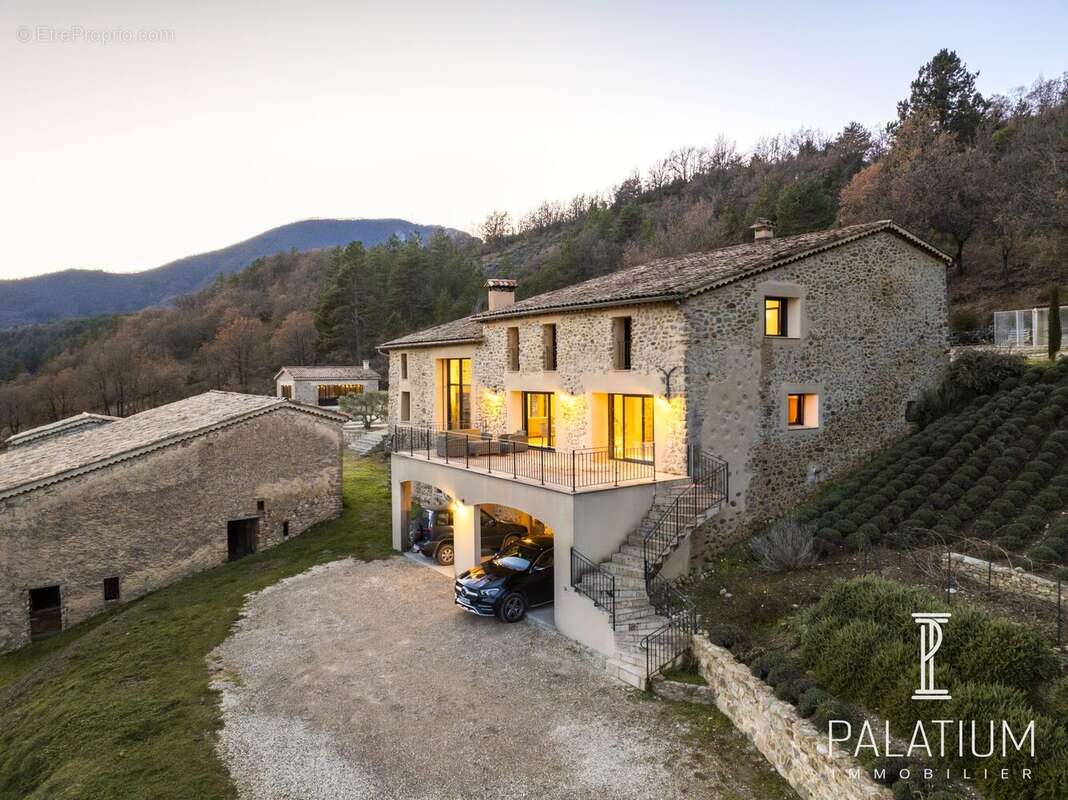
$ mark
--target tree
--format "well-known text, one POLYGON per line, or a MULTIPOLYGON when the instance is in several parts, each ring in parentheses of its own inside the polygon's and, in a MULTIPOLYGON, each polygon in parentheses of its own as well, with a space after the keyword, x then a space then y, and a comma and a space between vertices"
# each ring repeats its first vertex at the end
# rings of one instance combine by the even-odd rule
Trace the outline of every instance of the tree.
POLYGON ((383 391, 369 391, 355 394, 347 394, 339 398, 339 407, 342 412, 363 423, 365 429, 369 429, 374 422, 386 419, 388 415, 388 394, 383 391))
POLYGON ((943 48, 927 63, 921 67, 916 78, 910 85, 910 97, 898 103, 898 115, 901 122, 915 115, 927 116, 935 121, 937 131, 952 133, 961 143, 971 143, 989 106, 988 101, 975 89, 975 80, 979 72, 971 73, 955 52, 943 48))
POLYGON ((480 227, 481 237, 488 243, 495 243, 509 236, 513 233, 513 226, 511 218, 507 211, 492 210, 488 215, 480 227))
POLYGON ((292 365, 300 367, 314 362, 318 334, 313 313, 306 311, 290 312, 271 336, 271 349, 278 366, 292 365))
POLYGON ((790 235, 829 228, 834 221, 835 213, 833 201, 824 189, 821 181, 812 177, 797 180, 785 187, 779 195, 776 205, 776 217, 779 235, 790 235))
POLYGON ((1058 285, 1050 289, 1050 295, 1048 315, 1048 352, 1049 360, 1055 361, 1060 350, 1062 341, 1062 332, 1060 316, 1060 293, 1058 285))
POLYGON ((218 388, 234 388, 245 393, 255 384, 264 384, 266 331, 262 322, 243 315, 238 309, 232 308, 227 310, 214 340, 206 345, 201 350, 215 375, 214 382, 218 388))

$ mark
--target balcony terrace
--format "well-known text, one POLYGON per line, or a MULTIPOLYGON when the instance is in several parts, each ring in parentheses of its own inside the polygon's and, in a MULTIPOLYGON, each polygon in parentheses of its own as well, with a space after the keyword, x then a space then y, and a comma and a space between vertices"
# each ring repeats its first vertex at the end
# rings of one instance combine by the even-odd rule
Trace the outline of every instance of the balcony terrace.
POLYGON ((571 450, 534 447, 521 437, 434 430, 427 427, 397 425, 391 428, 389 439, 391 452, 395 455, 437 463, 452 468, 478 472, 571 494, 671 480, 682 476, 656 471, 655 466, 655 444, 647 443, 627 448, 596 447, 571 450))

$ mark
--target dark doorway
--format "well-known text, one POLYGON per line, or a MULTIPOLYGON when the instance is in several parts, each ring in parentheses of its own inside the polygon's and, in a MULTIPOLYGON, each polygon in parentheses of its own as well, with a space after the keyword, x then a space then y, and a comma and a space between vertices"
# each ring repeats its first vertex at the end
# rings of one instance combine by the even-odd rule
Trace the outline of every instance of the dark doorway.
POLYGON ((228 560, 233 561, 242 558, 255 552, 256 548, 259 518, 248 518, 239 520, 232 520, 227 523, 228 545, 228 560))
POLYGON ((61 594, 60 587, 56 585, 29 590, 30 610, 30 625, 31 639, 36 640, 48 637, 60 632, 62 628, 61 594))

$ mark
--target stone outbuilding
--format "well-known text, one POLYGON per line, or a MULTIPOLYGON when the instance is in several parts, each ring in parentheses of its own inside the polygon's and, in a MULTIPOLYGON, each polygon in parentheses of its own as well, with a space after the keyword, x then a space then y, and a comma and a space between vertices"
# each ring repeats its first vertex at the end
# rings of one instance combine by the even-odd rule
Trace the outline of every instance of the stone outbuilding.
POLYGON ((212 391, 125 418, 82 425, 75 431, 49 425, 23 434, 33 439, 0 454, 0 653, 68 627, 115 603, 133 599, 191 573, 273 546, 341 513, 341 430, 344 419, 340 414, 271 397, 212 391))
POLYGON ((370 367, 369 361, 364 360, 362 366, 284 366, 274 377, 276 388, 276 396, 311 406, 337 408, 339 399, 343 395, 375 391, 379 389, 380 375, 370 367))

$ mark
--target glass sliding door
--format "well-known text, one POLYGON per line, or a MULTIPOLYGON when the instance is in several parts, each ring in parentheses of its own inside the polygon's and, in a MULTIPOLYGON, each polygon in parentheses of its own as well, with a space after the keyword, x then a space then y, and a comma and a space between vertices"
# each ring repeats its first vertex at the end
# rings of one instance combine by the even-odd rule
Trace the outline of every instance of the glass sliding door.
POLYGON ((471 359, 446 359, 444 363, 445 391, 445 422, 447 430, 456 430, 467 429, 471 428, 471 359))
POLYGON ((653 413, 653 396, 644 395, 609 394, 609 443, 612 457, 618 459, 651 462, 653 457, 652 446, 654 440, 653 413))
POLYGON ((555 447, 555 431, 556 411, 555 394, 542 392, 523 392, 524 428, 527 434, 528 444, 532 446, 551 448, 555 447))

